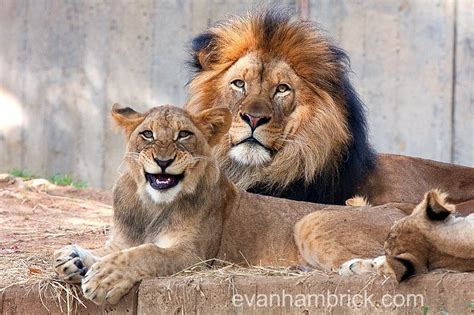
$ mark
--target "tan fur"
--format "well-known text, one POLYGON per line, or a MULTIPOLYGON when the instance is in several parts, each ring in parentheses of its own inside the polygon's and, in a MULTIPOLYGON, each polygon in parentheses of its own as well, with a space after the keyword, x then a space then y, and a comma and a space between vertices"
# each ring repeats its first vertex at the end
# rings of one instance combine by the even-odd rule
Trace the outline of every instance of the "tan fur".
MULTIPOLYGON (((389 203, 412 204, 412 209, 423 197, 425 193, 437 187, 442 190, 449 193, 448 201, 456 205, 461 203, 468 204, 474 202, 474 168, 439 162, 425 159, 389 154, 379 154, 377 158, 377 164, 375 169, 366 179, 359 189, 358 194, 366 197, 370 203, 377 205, 389 203)), ((474 213, 473 209, 470 210, 466 209, 463 213, 474 213)))
POLYGON ((339 268, 342 263, 354 258, 370 258, 383 254, 383 245, 392 224, 406 215, 401 210, 388 206, 347 208, 342 206, 338 207, 333 206, 307 215, 297 222, 294 229, 295 240, 304 261, 310 266, 318 268, 333 269, 339 268))
POLYGON ((366 198, 362 196, 357 195, 353 197, 347 200, 346 200, 345 204, 348 206, 371 206, 371 205, 366 198))
POLYGON ((114 105, 112 115, 117 123, 123 130, 128 140, 127 151, 124 157, 127 169, 118 180, 114 189, 114 232, 106 247, 98 251, 88 251, 76 246, 68 246, 54 253, 55 270, 68 281, 76 283, 81 281, 85 296, 100 304, 106 301, 113 304, 136 282, 144 277, 154 275, 168 275, 196 262, 216 255, 220 243, 210 238, 214 233, 219 236, 222 225, 222 210, 221 206, 209 207, 209 203, 215 205, 226 204, 227 195, 216 195, 207 199, 197 196, 205 192, 212 192, 215 186, 221 185, 222 180, 215 162, 209 159, 210 151, 210 143, 215 143, 226 133, 230 125, 230 116, 227 110, 217 109, 203 112, 192 117, 181 110, 171 107, 158 107, 143 114, 137 113, 130 109, 122 109, 114 105), (170 190, 179 187, 178 193, 162 193, 153 191, 144 176, 144 172, 160 173, 156 158, 162 160, 175 159, 165 170, 170 174, 184 174, 182 181, 170 190), (180 130, 190 131, 194 134, 186 140, 176 140, 180 130), (140 133, 145 130, 152 130, 154 135, 154 141, 146 140, 140 133), (207 209, 200 211, 193 211, 196 202, 207 209), (206 226, 207 235, 201 235, 200 230, 201 225, 206 226), (195 248, 192 242, 200 242, 205 244, 195 248))
MULTIPOLYGON (((81 282, 84 295, 96 303, 116 303, 136 282, 148 277, 170 275, 198 262, 215 258, 245 265, 271 265, 288 266, 303 263, 294 239, 293 227, 302 217, 327 206, 251 194, 239 189, 220 172, 216 161, 211 155, 211 143, 217 143, 230 126, 230 112, 226 109, 212 109, 193 115, 181 109, 169 106, 159 106, 143 114, 114 107, 113 114, 127 136, 128 142, 124 160, 127 167, 116 183, 114 190, 114 226, 112 235, 104 248, 94 251, 83 249, 76 245, 70 245, 54 252, 54 264, 56 272, 66 280, 75 283, 81 282), (174 158, 173 162, 166 168, 166 173, 184 174, 182 181, 176 186, 160 192, 154 190, 143 173, 160 173, 156 159, 165 160, 174 158), (184 130, 194 133, 184 140, 177 140, 177 135, 184 130), (154 140, 147 140, 142 133, 146 130, 153 131, 154 140), (131 131, 128 120, 133 122, 139 118, 143 121, 131 131), (176 187, 180 188, 173 193, 169 192, 176 187)), ((322 267, 330 269, 338 265, 341 259, 333 261, 322 256, 315 258, 322 267)), ((397 212, 396 208, 389 208, 384 213, 397 212)), ((352 257, 345 255, 343 259, 352 257)))
POLYGON ((81 282, 84 296, 98 304, 108 303, 115 304, 136 282, 149 277, 170 275, 201 261, 217 258, 245 265, 272 265, 287 266, 306 263, 325 269, 335 269, 346 260, 356 258, 367 258, 383 254, 382 245, 392 223, 406 215, 398 209, 390 206, 373 207, 334 207, 251 194, 239 189, 220 172, 215 159, 211 157, 211 143, 217 143, 230 126, 229 112, 224 109, 212 109, 193 116, 182 109, 169 106, 160 106, 152 109, 144 114, 114 109, 114 114, 118 114, 128 139, 127 150, 124 158, 127 168, 117 181, 114 190, 114 227, 112 235, 104 248, 94 251, 83 249, 76 245, 69 245, 53 253, 55 271, 66 280, 75 283, 81 282), (159 172, 156 159, 164 160, 174 158, 166 169, 166 174, 185 174, 178 186, 156 193, 145 177, 144 172, 159 172), (124 121, 137 119, 136 115, 142 116, 142 122, 131 132, 124 121), (176 137, 184 130, 193 133, 182 141, 176 137), (153 131, 153 141, 144 138, 143 130, 153 131), (176 187, 180 187, 176 192, 169 192, 176 187))
MULTIPOLYGON (((206 31, 214 37, 208 46, 196 53, 196 58, 202 68, 191 81, 187 109, 195 113, 209 108, 228 107, 233 115, 232 126, 228 135, 216 149, 220 166, 230 179, 240 187, 246 189, 258 186, 270 187, 273 196, 277 194, 297 179, 309 184, 321 173, 337 176, 342 158, 352 137, 348 129, 349 124, 341 82, 345 65, 336 61, 330 50, 330 42, 320 32, 307 22, 296 19, 273 25, 276 34, 271 41, 264 40, 264 14, 258 12, 239 17, 233 17, 206 31), (272 157, 258 148, 243 148, 233 148, 237 143, 251 134, 251 128, 241 119, 241 113, 248 113, 272 118, 269 122, 256 128, 254 133, 260 142, 273 151, 272 157), (274 92, 279 83, 287 83, 292 90, 284 96, 277 97, 274 92), (230 86, 234 79, 245 80, 246 88, 240 93, 230 86)), ((372 204, 379 205, 391 202, 416 204, 427 190, 438 187, 450 192, 452 202, 457 203, 474 200, 474 169, 415 158, 384 154, 379 154, 376 163, 376 169, 369 173, 355 192, 366 197, 372 204)))
POLYGON ((474 215, 463 217, 455 217, 454 212, 454 206, 446 202, 448 195, 438 190, 433 190, 425 194, 424 199, 416 206, 411 215, 401 219, 392 226, 384 246, 384 255, 373 259, 352 259, 341 266, 340 273, 347 275, 374 272, 394 276, 399 282, 415 274, 427 272, 431 270, 441 268, 462 271, 474 271, 474 215), (429 212, 434 213, 434 217, 430 216, 429 212))

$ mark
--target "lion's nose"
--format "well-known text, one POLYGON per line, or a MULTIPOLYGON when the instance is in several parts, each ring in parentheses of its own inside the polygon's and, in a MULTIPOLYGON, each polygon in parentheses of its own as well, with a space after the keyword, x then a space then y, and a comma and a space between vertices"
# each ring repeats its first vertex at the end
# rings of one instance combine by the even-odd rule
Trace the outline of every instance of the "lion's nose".
POLYGON ((157 158, 155 158, 155 160, 159 167, 161 168, 162 172, 165 172, 165 169, 175 160, 173 159, 165 160, 161 160, 157 158))
POLYGON ((251 128, 253 130, 260 126, 265 124, 269 122, 271 118, 271 117, 264 116, 260 116, 252 115, 248 113, 241 113, 240 115, 241 119, 247 123, 251 128))

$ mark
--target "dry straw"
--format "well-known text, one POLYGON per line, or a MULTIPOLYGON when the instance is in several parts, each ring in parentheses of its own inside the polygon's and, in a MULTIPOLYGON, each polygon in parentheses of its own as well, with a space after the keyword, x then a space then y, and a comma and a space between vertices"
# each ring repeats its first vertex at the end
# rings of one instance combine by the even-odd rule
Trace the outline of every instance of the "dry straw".
MULTIPOLYGON (((9 260, 9 268, 5 263, 5 259, 2 259, 0 278, 3 284, 9 283, 0 288, 0 294, 14 287, 22 287, 25 293, 25 297, 33 291, 38 292, 39 297, 43 306, 49 311, 48 302, 54 301, 61 311, 70 314, 75 312, 79 306, 86 307, 80 292, 80 287, 69 284, 56 276, 51 266, 51 259, 47 257, 40 257, 36 256, 22 257, 18 254, 12 254, 9 260)), ((316 270, 309 273, 294 267, 250 266, 245 267, 224 261, 220 260, 208 260, 200 262, 174 274, 169 277, 162 277, 159 279, 168 279, 176 284, 180 284, 194 283, 198 285, 204 278, 211 279, 217 283, 222 282, 228 282, 230 287, 234 288, 234 277, 275 276, 289 278, 300 277, 302 281, 314 274, 328 275, 328 273, 316 270)))

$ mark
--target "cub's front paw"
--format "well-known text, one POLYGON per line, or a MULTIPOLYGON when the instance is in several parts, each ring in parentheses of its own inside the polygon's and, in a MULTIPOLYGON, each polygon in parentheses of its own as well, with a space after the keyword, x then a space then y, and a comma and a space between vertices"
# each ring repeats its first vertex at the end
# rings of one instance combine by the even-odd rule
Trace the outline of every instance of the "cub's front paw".
POLYGON ((86 275, 82 282, 82 290, 85 297, 100 305, 106 303, 115 304, 132 288, 134 284, 140 280, 136 273, 131 269, 132 267, 127 260, 126 254, 121 252, 107 255, 100 261, 94 264, 86 275))
POLYGON ((386 274, 387 272, 386 264, 386 260, 385 256, 380 256, 373 259, 360 259, 358 258, 350 260, 342 264, 339 269, 339 274, 344 276, 348 276, 358 274, 373 273, 386 274))
POLYGON ((53 255, 53 266, 57 274, 66 281, 72 283, 80 283, 82 278, 84 277, 88 270, 88 268, 85 262, 91 259, 83 255, 88 252, 75 245, 68 245, 59 250, 55 251, 53 255))
POLYGON ((374 267, 373 262, 371 259, 360 259, 356 258, 348 261, 342 264, 339 269, 339 274, 345 276, 349 276, 358 274, 362 274, 372 272, 374 271, 374 267))

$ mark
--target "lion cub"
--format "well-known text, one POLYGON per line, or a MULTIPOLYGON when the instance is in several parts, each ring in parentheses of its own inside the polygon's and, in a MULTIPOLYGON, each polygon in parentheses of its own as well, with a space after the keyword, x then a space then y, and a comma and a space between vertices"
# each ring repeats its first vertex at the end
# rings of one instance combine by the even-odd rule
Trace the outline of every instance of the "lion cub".
MULTIPOLYGON (((124 158, 126 169, 117 181, 113 191, 114 225, 113 232, 105 247, 91 252, 76 245, 67 246, 54 253, 55 271, 67 281, 81 283, 84 296, 98 304, 115 303, 137 282, 148 277, 170 275, 201 261, 217 257, 234 263, 288 266, 301 263, 293 232, 294 224, 305 215, 327 206, 251 194, 239 189, 221 173, 210 151, 229 129, 232 117, 228 110, 222 108, 206 110, 197 115, 192 115, 182 109, 170 106, 160 106, 143 113, 113 105, 112 116, 123 131, 128 142, 124 158)), ((325 261, 325 265, 332 267, 339 266, 330 261, 325 261)), ((323 243, 320 250, 327 250, 323 243)), ((358 256, 343 257, 347 260, 358 256)))
POLYGON ((83 295, 98 304, 106 302, 114 304, 137 282, 146 277, 170 275, 200 261, 215 257, 219 248, 225 216, 237 195, 233 186, 221 175, 215 163, 210 157, 211 148, 227 131, 230 125, 229 113, 223 109, 208 110, 196 116, 192 116, 180 109, 169 106, 156 107, 145 113, 139 113, 129 108, 120 108, 116 103, 112 110, 112 116, 117 124, 124 132, 127 143, 124 159, 126 169, 116 182, 113 193, 114 227, 111 237, 104 248, 94 251, 85 250, 76 245, 68 246, 54 253, 55 271, 67 281, 77 283, 82 282, 83 295))
POLYGON ((343 264, 340 269, 340 274, 347 275, 375 272, 388 275, 392 275, 400 282, 418 273, 425 273, 430 270, 442 268, 461 271, 474 271, 474 214, 464 217, 454 217, 454 206, 446 202, 447 195, 437 190, 433 190, 425 194, 423 201, 414 209, 412 214, 396 222, 391 229, 384 246, 385 254, 374 259, 353 259, 343 264))

